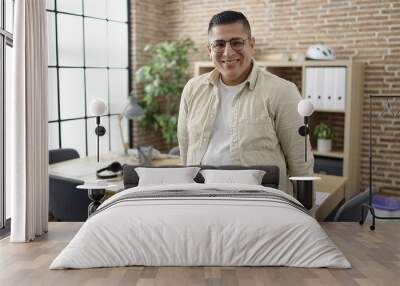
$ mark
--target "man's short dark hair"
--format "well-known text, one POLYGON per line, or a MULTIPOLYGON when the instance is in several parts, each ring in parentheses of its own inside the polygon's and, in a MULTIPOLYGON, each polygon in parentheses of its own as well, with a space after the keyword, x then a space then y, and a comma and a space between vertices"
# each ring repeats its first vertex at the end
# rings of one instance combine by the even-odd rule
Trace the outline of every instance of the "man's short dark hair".
POLYGON ((248 32, 250 38, 251 36, 251 30, 250 25, 246 17, 240 12, 239 12, 228 10, 229 11, 224 11, 214 15, 211 19, 209 23, 208 31, 208 35, 210 35, 211 31, 214 26, 230 24, 238 22, 241 22, 245 31, 248 32))

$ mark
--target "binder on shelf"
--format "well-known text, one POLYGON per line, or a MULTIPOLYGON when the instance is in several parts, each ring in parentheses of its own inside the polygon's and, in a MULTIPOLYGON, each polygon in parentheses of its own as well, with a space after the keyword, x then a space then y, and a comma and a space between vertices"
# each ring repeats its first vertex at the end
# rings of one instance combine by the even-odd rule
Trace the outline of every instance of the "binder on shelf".
POLYGON ((306 78, 305 87, 305 99, 311 100, 315 109, 315 105, 313 100, 314 94, 314 68, 310 68, 308 67, 307 66, 306 71, 305 80, 306 78))
POLYGON ((314 74, 314 83, 315 91, 314 95, 315 101, 315 105, 314 105, 316 109, 323 109, 324 107, 324 102, 323 98, 324 92, 324 68, 318 67, 317 68, 313 68, 315 69, 314 74))
POLYGON ((311 100, 315 109, 324 109, 323 102, 324 77, 324 71, 323 73, 324 68, 316 67, 307 67, 306 70, 305 94, 305 98, 311 100))
POLYGON ((305 97, 306 98, 311 100, 316 110, 326 110, 345 111, 346 82, 346 67, 307 67, 306 70, 305 97))
POLYGON ((334 75, 334 83, 335 81, 334 88, 334 107, 336 110, 345 111, 346 91, 346 68, 344 67, 337 67, 339 68, 335 68, 334 75))
POLYGON ((335 83, 335 68, 334 68, 326 67, 328 68, 323 68, 324 80, 324 82, 322 94, 322 105, 324 109, 335 109, 334 103, 335 101, 335 95, 334 97, 335 91, 335 87, 334 89, 335 83))

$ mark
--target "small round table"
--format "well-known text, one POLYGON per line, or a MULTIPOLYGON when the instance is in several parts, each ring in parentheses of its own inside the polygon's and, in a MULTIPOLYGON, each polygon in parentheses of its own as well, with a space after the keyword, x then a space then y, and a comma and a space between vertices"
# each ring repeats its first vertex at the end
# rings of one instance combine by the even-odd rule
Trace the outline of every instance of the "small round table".
POLYGON ((97 210, 101 203, 101 198, 102 200, 104 196, 107 188, 113 187, 115 185, 99 184, 94 184, 92 185, 88 184, 84 184, 86 185, 81 185, 77 186, 77 189, 86 189, 88 192, 88 196, 91 201, 91 202, 88 207, 88 217, 97 210))
POLYGON ((304 207, 310 210, 313 208, 314 200, 313 181, 322 179, 319 177, 310 177, 305 176, 301 177, 289 177, 289 180, 296 182, 295 187, 295 196, 298 201, 302 203, 304 207))

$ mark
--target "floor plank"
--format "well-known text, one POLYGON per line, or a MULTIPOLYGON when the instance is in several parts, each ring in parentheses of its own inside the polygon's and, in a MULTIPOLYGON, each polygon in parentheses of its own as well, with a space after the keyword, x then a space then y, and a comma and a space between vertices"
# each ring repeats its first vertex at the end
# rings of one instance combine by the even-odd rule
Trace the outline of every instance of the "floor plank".
POLYGON ((344 253, 352 264, 353 269, 315 269, 280 267, 128 267, 75 270, 64 270, 50 271, 48 267, 57 254, 62 250, 80 228, 81 223, 65 223, 55 222, 49 224, 49 233, 30 243, 9 243, 8 238, 0 240, 0 286, 29 285, 64 285, 68 286, 77 285, 125 285, 148 286, 178 286, 182 285, 205 286, 227 285, 232 286, 297 285, 313 286, 322 285, 381 285, 390 286, 399 285, 397 277, 400 272, 400 222, 379 222, 375 231, 370 231, 367 225, 361 226, 356 223, 323 223, 322 225, 330 237, 344 253))

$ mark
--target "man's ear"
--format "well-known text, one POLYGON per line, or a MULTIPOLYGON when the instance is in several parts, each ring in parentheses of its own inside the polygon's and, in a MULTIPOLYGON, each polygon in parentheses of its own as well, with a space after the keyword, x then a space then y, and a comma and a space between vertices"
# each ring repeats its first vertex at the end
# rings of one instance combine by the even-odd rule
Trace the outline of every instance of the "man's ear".
POLYGON ((255 38, 253 37, 251 37, 249 41, 250 46, 254 51, 255 47, 255 38))
POLYGON ((212 52, 211 48, 209 44, 206 45, 206 46, 208 53, 210 61, 211 59, 212 61, 212 52))

